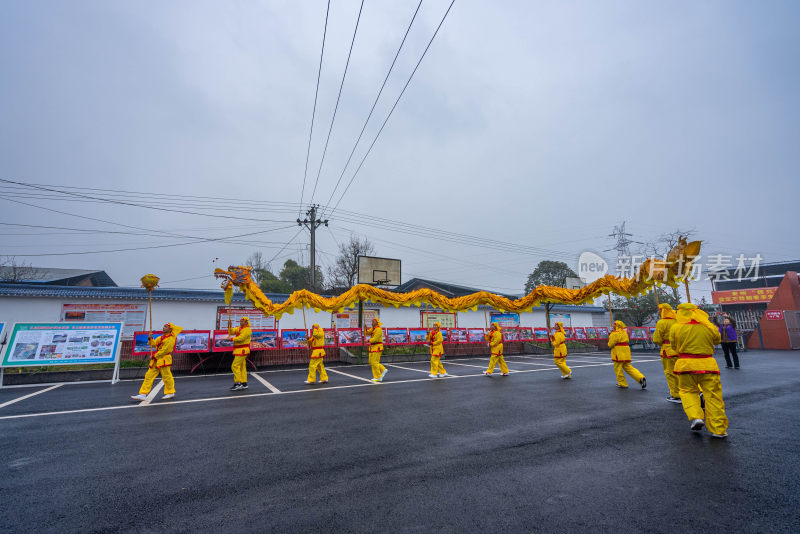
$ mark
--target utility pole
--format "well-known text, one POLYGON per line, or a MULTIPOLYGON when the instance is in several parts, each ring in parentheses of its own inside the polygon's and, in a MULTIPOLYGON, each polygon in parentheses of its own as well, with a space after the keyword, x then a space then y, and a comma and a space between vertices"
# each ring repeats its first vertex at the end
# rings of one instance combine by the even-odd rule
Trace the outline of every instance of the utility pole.
POLYGON ((315 277, 316 273, 315 248, 315 232, 318 227, 323 224, 328 227, 328 220, 317 219, 317 215, 318 205, 312 205, 306 213, 307 217, 302 220, 298 218, 297 220, 298 226, 304 226, 310 230, 310 259, 311 281, 311 291, 316 292, 315 277))

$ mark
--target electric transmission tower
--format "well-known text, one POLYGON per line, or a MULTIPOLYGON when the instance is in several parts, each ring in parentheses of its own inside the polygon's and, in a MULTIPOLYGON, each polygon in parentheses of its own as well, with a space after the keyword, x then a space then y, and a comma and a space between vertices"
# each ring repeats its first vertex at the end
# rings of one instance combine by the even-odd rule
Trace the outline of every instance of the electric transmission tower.
POLYGON ((609 237, 616 239, 616 245, 610 249, 605 250, 608 251, 616 250, 618 258, 623 257, 631 257, 630 248, 630 244, 642 244, 642 242, 636 241, 629 239, 633 234, 626 232, 626 221, 624 221, 619 225, 614 227, 612 234, 609 234, 609 237))
POLYGON ((316 246, 315 239, 316 229, 321 225, 328 226, 328 219, 322 220, 317 218, 318 205, 311 205, 310 209, 306 213, 307 217, 302 220, 298 218, 297 222, 299 226, 304 226, 309 229, 311 237, 310 238, 310 266, 311 290, 312 292, 316 290, 316 282, 315 278, 316 272, 316 246))

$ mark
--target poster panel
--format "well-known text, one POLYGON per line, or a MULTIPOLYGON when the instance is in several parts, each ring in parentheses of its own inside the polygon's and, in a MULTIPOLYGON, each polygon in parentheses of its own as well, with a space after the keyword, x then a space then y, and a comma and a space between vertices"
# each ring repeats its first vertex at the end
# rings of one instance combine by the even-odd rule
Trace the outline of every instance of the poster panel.
POLYGON ((490 324, 495 322, 499 324, 502 328, 511 327, 518 327, 520 322, 518 313, 505 313, 492 312, 490 315, 490 324))
POLYGON ((530 341, 534 340, 534 335, 532 327, 521 327, 518 329, 519 337, 519 341, 530 341))
POLYGON ((337 329, 338 345, 341 346, 354 346, 362 344, 362 331, 358 328, 345 328, 341 329, 337 329))
POLYGON ((88 303, 86 304, 62 304, 61 314, 60 318, 62 322, 85 322, 106 323, 119 322, 123 323, 122 340, 132 340, 134 332, 145 329, 147 304, 116 304, 88 303))
MULTIPOLYGON (((324 338, 324 347, 326 348, 337 347, 337 336, 335 328, 323 328, 324 338)), ((311 333, 309 330, 309 337, 311 333)))
POLYGON ((468 339, 467 328, 451 328, 449 334, 449 343, 467 343, 468 339))
POLYGON ((549 339, 548 331, 546 327, 534 327, 534 336, 536 341, 548 341, 549 339))
POLYGON ((656 328, 655 326, 652 326, 647 328, 649 339, 651 339, 652 340, 654 332, 655 332, 656 328))
POLYGON ((385 330, 386 334, 385 339, 387 345, 400 345, 407 344, 409 337, 407 328, 390 328, 385 330))
POLYGON ((596 327, 597 335, 598 335, 598 339, 608 339, 609 335, 609 327, 596 327))
POLYGON ((637 327, 628 327, 628 335, 630 340, 647 340, 647 333, 645 328, 637 327))
POLYGON ((580 341, 581 340, 586 340, 587 338, 587 334, 584 327, 573 327, 574 335, 575 339, 580 341))
POLYGON ((566 340, 574 340, 575 338, 574 329, 570 327, 564 327, 565 339, 566 340))
POLYGON ((502 334, 504 342, 518 341, 518 329, 513 327, 507 327, 502 329, 502 334))
POLYGON ((481 343, 485 342, 485 332, 484 328, 468 328, 468 343, 481 343))
MULTIPOLYGON (((211 331, 207 330, 183 330, 177 337, 173 354, 180 353, 186 353, 209 352, 211 349, 211 331)), ((142 355, 150 353, 150 347, 148 343, 148 332, 138 331, 134 333, 134 342, 132 354, 137 355, 142 355)), ((154 339, 162 335, 162 332, 151 332, 154 339)))
POLYGON ((82 364, 99 363, 115 363, 123 325, 118 323, 18 323, 14 325, 9 336, 8 346, 2 362, 3 367, 82 364))
POLYGON ((591 340, 592 339, 596 339, 598 338, 597 329, 594 327, 585 327, 587 339, 591 340))
MULTIPOLYGON (((333 326, 337 329, 359 328, 360 327, 358 319, 359 319, 357 310, 347 310, 339 312, 332 313, 332 318, 333 326)), ((370 327, 373 318, 380 319, 380 309, 364 309, 363 312, 364 323, 365 327, 370 327)))
POLYGON ((281 344, 281 348, 285 349, 294 348, 308 348, 307 339, 308 332, 303 329, 288 329, 280 331, 281 344))
MULTIPOLYGON (((278 348, 278 330, 274 329, 266 329, 264 330, 252 330, 250 346, 251 351, 258 350, 272 350, 278 348)), ((233 342, 229 337, 226 329, 214 330, 212 352, 233 352, 233 342)))
POLYGON ((217 313, 216 329, 223 329, 227 328, 229 316, 230 318, 232 327, 239 327, 239 322, 242 317, 248 317, 250 325, 253 330, 271 330, 276 329, 276 321, 274 316, 266 316, 262 311, 252 307, 230 307, 230 313, 228 307, 224 306, 217 306, 217 313))
POLYGON ((441 312, 421 311, 421 326, 425 328, 433 328, 435 321, 440 323, 443 334, 446 329, 457 327, 457 313, 453 312, 441 312))
POLYGON ((428 328, 410 328, 409 331, 409 344, 426 344, 426 337, 428 332, 428 328))

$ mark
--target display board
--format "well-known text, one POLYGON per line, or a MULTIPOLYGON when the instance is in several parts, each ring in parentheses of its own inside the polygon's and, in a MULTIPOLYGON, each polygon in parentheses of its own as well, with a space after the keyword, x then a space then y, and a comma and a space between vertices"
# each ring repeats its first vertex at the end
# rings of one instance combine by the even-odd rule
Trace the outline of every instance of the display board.
POLYGON ((592 339, 597 339, 598 337, 597 329, 594 327, 585 327, 587 339, 591 340, 592 339))
POLYGON ((439 322, 442 330, 443 331, 448 328, 457 327, 457 313, 453 312, 436 312, 424 310, 420 311, 421 317, 421 326, 428 329, 433 328, 435 322, 439 322))
POLYGON ((468 339, 467 328, 451 328, 449 332, 449 339, 448 337, 450 343, 467 343, 468 339))
POLYGON ((647 329, 640 327, 628 327, 628 335, 630 340, 642 341, 647 339, 647 329))
POLYGON ((490 315, 490 323, 498 323, 502 328, 511 327, 518 327, 520 323, 519 314, 517 313, 507 313, 492 312, 490 315))
POLYGON ((253 307, 234 307, 230 308, 230 315, 228 307, 224 306, 218 306, 217 310, 216 329, 225 329, 228 325, 228 318, 230 317, 232 327, 238 327, 242 317, 248 317, 251 328, 255 330, 272 330, 276 328, 276 321, 274 316, 265 316, 263 312, 253 307))
POLYGON ((573 327, 574 335, 574 339, 579 340, 577 341, 585 340, 587 339, 587 335, 585 330, 584 327, 573 327))
POLYGON ((8 345, 2 363, 2 367, 39 366, 105 363, 117 363, 119 342, 123 328, 122 322, 112 323, 18 323, 14 325, 9 335, 8 345))
POLYGON ((123 323, 122 339, 127 340, 133 339, 134 332, 145 329, 147 304, 115 304, 89 303, 87 304, 62 304, 60 320, 64 322, 99 323, 123 323))
MULTIPOLYGON (((328 348, 337 346, 337 334, 335 328, 323 328, 324 338, 324 347, 328 348)), ((309 332, 309 336, 312 334, 309 332)))
POLYGON ((521 327, 518 329, 519 337, 519 341, 530 341, 534 340, 534 335, 532 327, 521 327))
POLYGON ((548 331, 546 327, 534 327, 534 336, 536 341, 548 341, 549 339, 548 331))
MULTIPOLYGON (((278 330, 274 329, 266 329, 262 330, 252 330, 250 346, 251 351, 258 350, 273 350, 279 348, 278 337, 278 330)), ((212 351, 217 352, 233 352, 233 342, 228 337, 227 329, 215 330, 213 340, 212 351)))
POLYGON ((480 343, 485 342, 485 330, 482 328, 468 328, 468 342, 473 343, 480 343))
MULTIPOLYGON (((186 353, 209 352, 211 349, 211 331, 207 330, 184 330, 177 335, 173 354, 180 353, 186 353)), ((148 338, 149 332, 136 331, 134 335, 134 342, 132 354, 139 355, 150 354, 151 348, 148 342, 148 338)), ((154 339, 162 335, 162 332, 151 332, 154 339)))
POLYGON ((574 332, 573 328, 569 327, 565 327, 563 328, 565 335, 565 340, 573 340, 574 338, 574 332))
POLYGON ((413 328, 409 330, 409 344, 426 344, 426 337, 429 329, 423 328, 413 328))
POLYGON ((609 335, 609 328, 607 327, 596 327, 597 335, 598 335, 598 339, 608 339, 609 335))
POLYGON ((337 329, 338 345, 341 346, 353 346, 362 345, 362 330, 358 328, 345 328, 341 329, 337 329))
MULTIPOLYGON (((353 311, 342 311, 331 314, 333 326, 338 329, 359 328, 359 314, 357 310, 353 311)), ((371 327, 372 319, 376 318, 380 319, 380 309, 364 309, 363 312, 364 326, 368 328, 371 327)))
POLYGON ((652 339, 656 328, 655 326, 650 326, 652 327, 648 327, 649 339, 652 339))
POLYGON ((385 330, 385 345, 400 345, 407 344, 409 339, 408 328, 390 328, 385 330))
POLYGON ((513 327, 502 328, 502 334, 504 342, 518 341, 518 332, 517 328, 513 327))
POLYGON ((289 330, 280 330, 281 348, 285 349, 294 348, 308 348, 307 339, 308 331, 301 329, 291 329, 289 330))

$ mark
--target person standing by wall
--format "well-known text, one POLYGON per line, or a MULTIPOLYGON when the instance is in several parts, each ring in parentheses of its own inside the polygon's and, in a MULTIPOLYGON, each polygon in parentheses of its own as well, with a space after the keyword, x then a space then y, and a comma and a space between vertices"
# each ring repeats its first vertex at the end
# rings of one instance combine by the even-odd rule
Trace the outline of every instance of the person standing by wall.
POLYGON ((382 382, 384 377, 388 373, 388 369, 380 363, 380 360, 384 346, 383 343, 384 339, 380 321, 376 318, 372 318, 372 327, 366 330, 366 333, 369 338, 369 362, 373 375, 372 382, 382 382))
POLYGON ((567 348, 566 345, 566 336, 563 324, 561 321, 555 323, 556 332, 551 337, 554 349, 554 364, 558 367, 562 374, 561 379, 571 379, 572 370, 566 365, 567 348))
POLYGON ((232 370, 234 377, 234 385, 229 389, 232 391, 247 389, 247 357, 250 353, 250 345, 252 333, 248 317, 245 316, 240 319, 240 326, 236 328, 228 328, 229 337, 234 343, 232 370))
POLYGON ((325 354, 324 346, 325 342, 323 329, 317 324, 312 324, 312 338, 308 340, 308 344, 311 349, 311 353, 309 367, 309 373, 307 379, 304 383, 309 384, 315 384, 317 381, 317 370, 319 374, 320 383, 328 383, 328 377, 323 362, 325 354))
POLYGON ((721 336, 721 346, 722 346, 726 363, 726 368, 732 368, 739 369, 740 367, 737 351, 738 342, 738 338, 735 325, 735 321, 726 314, 723 314, 722 324, 718 324, 718 329, 721 336))

